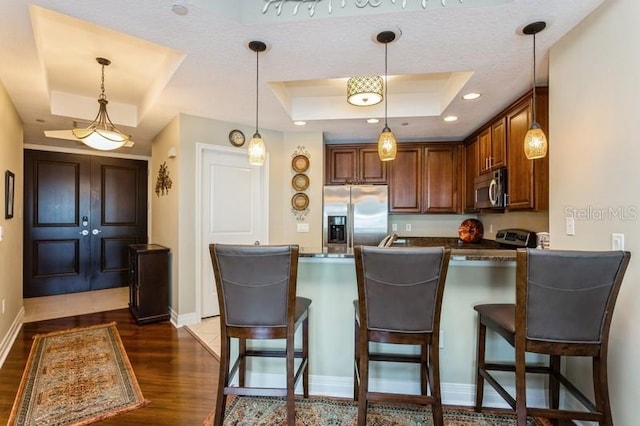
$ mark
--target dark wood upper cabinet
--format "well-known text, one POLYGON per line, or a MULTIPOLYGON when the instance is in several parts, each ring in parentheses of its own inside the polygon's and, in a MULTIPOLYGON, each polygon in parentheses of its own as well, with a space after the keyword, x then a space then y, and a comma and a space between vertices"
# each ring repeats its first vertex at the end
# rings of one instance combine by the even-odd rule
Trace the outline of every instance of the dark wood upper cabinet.
MULTIPOLYGON (((475 202, 473 188, 475 176, 502 167, 507 167, 508 179, 507 193, 508 197, 507 211, 523 210, 543 211, 548 209, 549 188, 548 179, 548 154, 544 159, 528 160, 524 153, 524 137, 531 124, 533 117, 532 91, 529 91, 475 132, 466 140, 465 181, 465 212, 475 211, 475 202), (477 150, 478 160, 474 165, 473 160, 477 150), (488 160, 489 155, 492 159, 488 160)), ((536 88, 536 118, 548 138, 548 91, 546 87, 536 88)))
POLYGON ((357 184, 387 184, 387 168, 385 163, 379 160, 376 144, 362 144, 360 145, 326 145, 325 152, 325 184, 330 185, 357 184))
MULTIPOLYGON (((515 105, 507 114, 506 118, 507 122, 508 160, 507 164, 508 176, 508 210, 548 210, 548 155, 542 159, 530 160, 526 158, 523 145, 525 134, 531 125, 533 112, 532 97, 528 96, 515 105)), ((547 91, 538 89, 536 96, 537 105, 536 110, 537 120, 548 138, 548 98, 547 91)))
POLYGON ((452 143, 419 143, 417 144, 399 144, 396 159, 390 162, 389 175, 389 212, 394 213, 458 213, 461 203, 458 188, 459 177, 462 171, 460 162, 462 145, 452 143))
POLYGON ((506 157, 505 118, 502 117, 489 126, 482 129, 476 138, 479 145, 479 169, 481 174, 505 166, 506 157))
POLYGON ((469 144, 465 146, 465 167, 464 174, 465 178, 464 195, 464 212, 467 213, 476 211, 475 204, 474 182, 476 177, 480 175, 479 164, 479 143, 477 139, 475 139, 469 144))
POLYGON ((395 160, 390 162, 389 173, 389 212, 394 213, 421 213, 422 207, 421 199, 422 195, 422 167, 424 148, 418 145, 399 144, 395 160))
POLYGON ((425 213, 458 213, 460 204, 459 200, 458 183, 460 172, 459 152, 462 145, 448 145, 433 147, 427 146, 425 149, 423 169, 424 184, 423 203, 422 211, 425 213))

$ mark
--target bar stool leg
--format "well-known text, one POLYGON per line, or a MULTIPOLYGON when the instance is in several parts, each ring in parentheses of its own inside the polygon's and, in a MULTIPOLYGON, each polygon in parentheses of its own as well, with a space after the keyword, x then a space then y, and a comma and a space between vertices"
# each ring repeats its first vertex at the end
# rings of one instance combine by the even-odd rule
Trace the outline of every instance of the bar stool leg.
POLYGON ((479 372, 485 368, 485 359, 486 337, 486 326, 478 318, 478 337, 477 358, 476 389, 475 412, 481 412, 483 400, 484 384, 484 378, 479 372))

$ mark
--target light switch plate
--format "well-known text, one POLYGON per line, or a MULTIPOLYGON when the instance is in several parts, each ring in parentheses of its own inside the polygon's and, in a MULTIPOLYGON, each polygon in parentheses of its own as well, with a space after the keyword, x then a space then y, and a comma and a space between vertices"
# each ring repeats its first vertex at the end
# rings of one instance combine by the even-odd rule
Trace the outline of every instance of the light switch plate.
POLYGON ((575 221, 574 217, 570 216, 565 218, 565 227, 566 235, 575 235, 575 221))
POLYGON ((297 232, 300 233, 308 233, 309 231, 309 224, 307 223, 298 223, 297 226, 297 232))
POLYGON ((4 227, 0 226, 0 241, 4 240, 3 239, 4 234, 3 233, 3 228, 4 227))
POLYGON ((618 233, 612 233, 612 242, 611 240, 612 246, 612 250, 624 250, 624 234, 618 233))

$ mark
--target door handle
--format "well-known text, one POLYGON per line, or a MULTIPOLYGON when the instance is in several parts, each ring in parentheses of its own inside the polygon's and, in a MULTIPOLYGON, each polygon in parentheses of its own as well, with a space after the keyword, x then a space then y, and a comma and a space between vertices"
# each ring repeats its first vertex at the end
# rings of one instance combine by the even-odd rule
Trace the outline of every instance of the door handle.
POLYGON ((256 246, 260 245, 260 241, 259 240, 255 240, 257 241, 254 241, 254 245, 256 246))
POLYGON ((103 231, 96 229, 94 229, 91 231, 93 235, 97 235, 103 231))
POLYGON ((85 236, 89 234, 89 231, 85 229, 86 230, 79 231, 79 235, 80 234, 85 236))

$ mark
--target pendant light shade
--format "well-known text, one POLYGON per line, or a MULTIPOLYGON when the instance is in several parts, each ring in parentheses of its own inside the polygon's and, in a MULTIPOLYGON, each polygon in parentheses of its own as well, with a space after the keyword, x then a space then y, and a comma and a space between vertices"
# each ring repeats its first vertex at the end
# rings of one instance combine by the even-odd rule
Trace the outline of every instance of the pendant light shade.
POLYGON ((529 24, 523 29, 523 33, 527 35, 533 35, 533 90, 533 104, 532 108, 533 114, 531 127, 527 132, 524 139, 524 151, 527 159, 536 159, 543 158, 547 155, 548 144, 546 136, 536 120, 536 76, 535 72, 536 64, 536 47, 535 38, 538 33, 546 28, 546 23, 542 21, 529 24))
POLYGON ((251 41, 248 46, 252 51, 256 52, 256 130, 252 138, 249 143, 248 148, 249 163, 252 165, 263 165, 266 157, 266 149, 265 144, 259 132, 258 121, 258 108, 259 92, 258 88, 259 78, 259 53, 266 50, 266 43, 259 41, 251 41))
POLYGON ((395 159, 397 150, 397 142, 395 137, 388 125, 387 120, 387 107, 388 95, 387 90, 388 86, 387 65, 387 44, 395 40, 396 36, 394 32, 390 31, 383 31, 377 35, 377 42, 385 44, 385 66, 384 83, 385 125, 378 140, 378 153, 381 161, 390 161, 395 159))
POLYGON ((350 78, 347 82, 347 102, 352 105, 357 106, 370 106, 375 105, 381 102, 383 98, 383 89, 384 83, 382 78, 378 76, 360 76, 350 78))
POLYGON ((105 95, 104 78, 104 67, 110 65, 111 61, 104 58, 96 58, 96 60, 101 66, 101 93, 98 99, 99 106, 99 110, 97 115, 93 122, 86 128, 80 129, 73 129, 72 134, 82 142, 92 148, 100 150, 112 150, 120 148, 130 141, 130 136, 120 131, 111 121, 107 112, 107 106, 108 102, 105 95))

